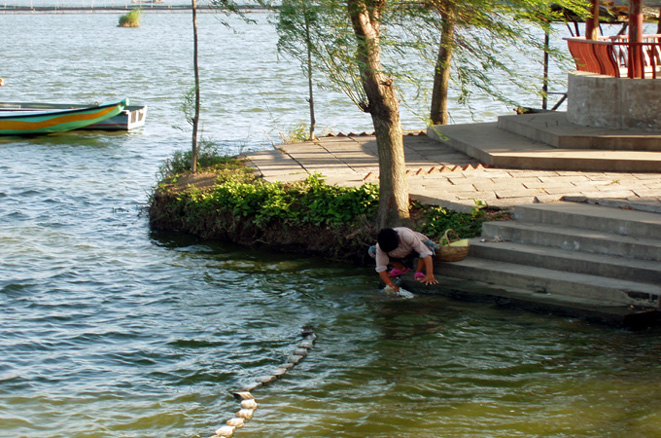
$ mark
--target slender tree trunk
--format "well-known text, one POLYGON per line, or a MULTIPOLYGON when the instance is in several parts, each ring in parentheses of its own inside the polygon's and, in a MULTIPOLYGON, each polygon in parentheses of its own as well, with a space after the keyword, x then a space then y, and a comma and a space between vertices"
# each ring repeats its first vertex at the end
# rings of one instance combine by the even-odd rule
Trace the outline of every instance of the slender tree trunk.
POLYGON ((434 74, 434 78, 430 114, 430 120, 433 125, 445 125, 449 123, 448 100, 448 92, 450 81, 451 64, 453 52, 453 47, 455 27, 455 14, 448 3, 444 9, 442 21, 441 38, 434 74))
POLYGON ((590 0, 590 9, 591 17, 586 18, 585 33, 585 38, 588 40, 597 40, 599 33, 599 0, 590 0))
POLYGON ((305 26, 307 49, 307 65, 308 77, 309 99, 308 99, 310 114, 310 131, 309 129, 310 140, 314 140, 316 138, 315 133, 315 126, 316 124, 314 108, 313 86, 312 67, 312 44, 310 32, 310 21, 309 12, 305 2, 308 0, 304 0, 303 2, 305 26))
POLYGON ((195 107, 194 116, 192 120, 192 171, 194 174, 197 170, 198 152, 198 144, 197 140, 200 108, 200 84, 198 58, 198 38, 196 6, 196 0, 192 0, 192 14, 194 38, 194 65, 195 87, 195 107))
POLYGON ((383 74, 380 56, 380 35, 381 13, 386 4, 386 0, 348 0, 347 4, 354 31, 358 41, 357 55, 361 76, 362 84, 368 99, 368 111, 371 115, 375 131, 379 158, 380 186, 380 199, 376 223, 379 228, 396 226, 401 224, 409 218, 409 201, 403 143, 403 135, 400 121, 398 101, 392 79, 383 74))

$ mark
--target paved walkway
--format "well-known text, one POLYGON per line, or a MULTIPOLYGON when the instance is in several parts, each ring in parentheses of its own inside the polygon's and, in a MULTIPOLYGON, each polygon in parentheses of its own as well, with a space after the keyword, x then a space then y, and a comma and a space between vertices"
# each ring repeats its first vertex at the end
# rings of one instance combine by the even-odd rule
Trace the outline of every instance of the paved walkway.
MULTIPOLYGON (((442 143, 427 137, 423 132, 406 134, 404 141, 410 196, 427 204, 439 205, 460 211, 469 211, 480 201, 490 206, 506 208, 521 204, 552 202, 562 198, 637 209, 661 213, 661 173, 634 173, 528 170, 484 167, 474 159, 442 143)), ((316 172, 325 176, 328 183, 355 187, 366 182, 378 183, 378 158, 375 136, 353 133, 348 135, 328 136, 313 142, 298 143, 281 146, 276 150, 251 153, 246 156, 266 180, 285 182, 300 180, 316 172)))

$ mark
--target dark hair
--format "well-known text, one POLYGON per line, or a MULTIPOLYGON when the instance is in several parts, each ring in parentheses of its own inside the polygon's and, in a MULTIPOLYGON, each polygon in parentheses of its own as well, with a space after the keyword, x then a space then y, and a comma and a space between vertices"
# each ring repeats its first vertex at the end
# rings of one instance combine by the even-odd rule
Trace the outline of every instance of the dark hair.
POLYGON ((380 230, 377 237, 377 241, 382 251, 388 252, 392 251, 399 246, 399 237, 397 233, 394 229, 390 228, 385 228, 380 230))

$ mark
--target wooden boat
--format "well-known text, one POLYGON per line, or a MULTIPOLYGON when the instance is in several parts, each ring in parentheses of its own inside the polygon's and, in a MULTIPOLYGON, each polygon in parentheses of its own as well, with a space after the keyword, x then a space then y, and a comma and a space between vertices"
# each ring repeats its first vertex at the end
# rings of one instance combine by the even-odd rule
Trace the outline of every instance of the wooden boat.
MULTIPOLYGON (((113 117, 78 129, 91 130, 123 131, 127 131, 144 126, 147 112, 147 106, 139 105, 127 105, 121 113, 113 117)), ((84 108, 90 106, 79 104, 62 104, 48 103, 26 102, 0 102, 0 115, 4 111, 35 111, 58 110, 84 108)))
MULTIPOLYGON (((120 101, 86 106, 82 105, 23 103, 0 103, 0 135, 28 135, 70 131, 76 129, 83 129, 95 125, 101 125, 108 120, 121 115, 128 106, 128 98, 120 101)), ((109 129, 118 129, 111 124, 109 129)))

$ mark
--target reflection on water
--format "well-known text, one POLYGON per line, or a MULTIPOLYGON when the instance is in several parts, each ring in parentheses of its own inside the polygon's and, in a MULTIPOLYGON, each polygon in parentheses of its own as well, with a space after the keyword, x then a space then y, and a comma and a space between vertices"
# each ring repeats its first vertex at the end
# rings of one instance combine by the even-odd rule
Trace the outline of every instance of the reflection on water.
MULTIPOLYGON (((629 332, 591 326, 574 320, 524 313, 426 295, 404 300, 379 293, 373 270, 245 248, 197 241, 184 236, 150 233, 143 208, 161 163, 176 150, 189 147, 188 134, 172 126, 185 124, 178 105, 189 86, 189 17, 181 14, 146 15, 141 29, 117 29, 114 15, 0 15, 0 33, 4 38, 2 72, 8 84, 0 90, 3 101, 102 101, 125 95, 150 107, 146 128, 130 133, 70 133, 26 139, 0 137, 0 437, 206 437, 238 410, 230 394, 287 359, 304 326, 312 324, 319 339, 308 357, 281 380, 254 392, 260 406, 254 419, 236 436, 281 437, 502 437, 523 436, 574 437, 658 437, 661 429, 661 394, 657 384, 661 344, 658 331, 629 332)), ((281 127, 306 118, 305 84, 296 65, 276 61, 274 33, 263 23, 233 35, 207 14, 202 17, 203 41, 205 133, 229 152, 267 146, 275 123, 281 127)), ((319 98, 321 124, 345 130, 369 130, 369 119, 353 112, 340 97, 319 98)), ((485 100, 484 115, 501 111, 485 100)), ((405 123, 418 123, 409 114, 405 123)))

